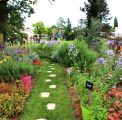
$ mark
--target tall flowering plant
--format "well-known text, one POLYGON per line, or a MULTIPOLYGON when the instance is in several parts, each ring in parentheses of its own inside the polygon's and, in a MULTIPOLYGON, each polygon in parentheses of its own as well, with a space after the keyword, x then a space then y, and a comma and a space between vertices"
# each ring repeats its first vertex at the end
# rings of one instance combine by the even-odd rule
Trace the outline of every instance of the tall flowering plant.
POLYGON ((75 45, 73 44, 69 44, 69 49, 68 54, 69 58, 73 63, 74 64, 78 59, 78 51, 75 45))

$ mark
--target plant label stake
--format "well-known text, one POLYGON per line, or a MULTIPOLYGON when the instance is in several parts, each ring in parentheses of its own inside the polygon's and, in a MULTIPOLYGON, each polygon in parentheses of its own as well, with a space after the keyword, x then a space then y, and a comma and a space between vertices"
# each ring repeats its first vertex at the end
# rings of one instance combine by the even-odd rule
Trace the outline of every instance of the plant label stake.
POLYGON ((91 104, 92 100, 92 93, 93 87, 93 83, 92 83, 88 81, 86 81, 86 87, 89 91, 88 97, 88 101, 89 105, 91 104))

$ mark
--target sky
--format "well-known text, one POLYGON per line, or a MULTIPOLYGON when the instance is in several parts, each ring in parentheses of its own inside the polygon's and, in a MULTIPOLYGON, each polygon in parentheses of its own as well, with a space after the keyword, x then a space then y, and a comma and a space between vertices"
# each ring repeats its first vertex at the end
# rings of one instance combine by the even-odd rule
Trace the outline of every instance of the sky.
MULTIPOLYGON (((32 28, 32 24, 38 22, 38 21, 42 21, 45 25, 45 26, 49 26, 56 25, 58 18, 60 17, 64 18, 65 22, 69 17, 73 27, 78 25, 78 20, 81 18, 85 18, 85 14, 80 11, 80 7, 83 7, 84 5, 84 1, 88 1, 86 0, 55 0, 55 2, 52 2, 52 6, 48 0, 38 0, 37 4, 35 6, 34 4, 35 14, 31 15, 31 17, 26 19, 25 26, 28 27, 32 28)), ((117 17, 119 25, 119 27, 122 27, 122 16, 121 14, 122 8, 121 6, 122 0, 107 0, 108 6, 110 10, 110 17, 114 17, 113 18, 110 22, 110 23, 113 27, 113 20, 116 16, 117 17)))

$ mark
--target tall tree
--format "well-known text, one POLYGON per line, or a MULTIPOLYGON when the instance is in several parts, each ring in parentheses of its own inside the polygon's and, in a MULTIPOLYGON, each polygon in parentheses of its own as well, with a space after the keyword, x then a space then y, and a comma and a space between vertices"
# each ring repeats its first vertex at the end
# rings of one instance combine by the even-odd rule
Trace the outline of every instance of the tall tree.
POLYGON ((111 18, 108 18, 109 12, 108 4, 107 4, 106 0, 88 0, 88 3, 85 2, 84 5, 85 3, 85 7, 80 9, 82 10, 82 11, 86 13, 87 19, 87 26, 90 27, 91 22, 92 18, 98 19, 102 22, 103 21, 107 21, 111 18))
POLYGON ((24 19, 26 15, 29 16, 30 16, 30 14, 34 13, 34 11, 32 7, 32 5, 36 3, 36 0, 0 0, 0 32, 2 32, 3 34, 4 28, 4 27, 7 21, 12 14, 11 13, 16 11, 16 12, 22 16, 18 17, 20 18, 20 17, 24 19))
POLYGON ((59 30, 64 30, 66 26, 66 24, 65 20, 61 17, 60 16, 57 22, 57 28, 61 29, 59 30))
POLYGON ((114 19, 114 28, 117 27, 118 27, 118 21, 116 16, 114 19))
POLYGON ((45 26, 43 22, 40 21, 33 24, 33 26, 34 29, 33 30, 34 34, 41 36, 43 35, 41 34, 45 34, 46 30, 45 32, 45 26))
POLYGON ((72 28, 71 27, 71 22, 69 18, 67 20, 67 24, 66 28, 67 32, 71 32, 72 28))

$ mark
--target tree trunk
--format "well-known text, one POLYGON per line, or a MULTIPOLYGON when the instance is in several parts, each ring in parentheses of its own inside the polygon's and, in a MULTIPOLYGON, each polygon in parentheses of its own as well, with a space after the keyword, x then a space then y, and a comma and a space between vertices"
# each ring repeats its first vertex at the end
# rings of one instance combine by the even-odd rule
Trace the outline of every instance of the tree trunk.
POLYGON ((3 25, 7 20, 8 16, 8 12, 7 5, 8 0, 0 0, 0 29, 2 25, 3 27, 3 25))

